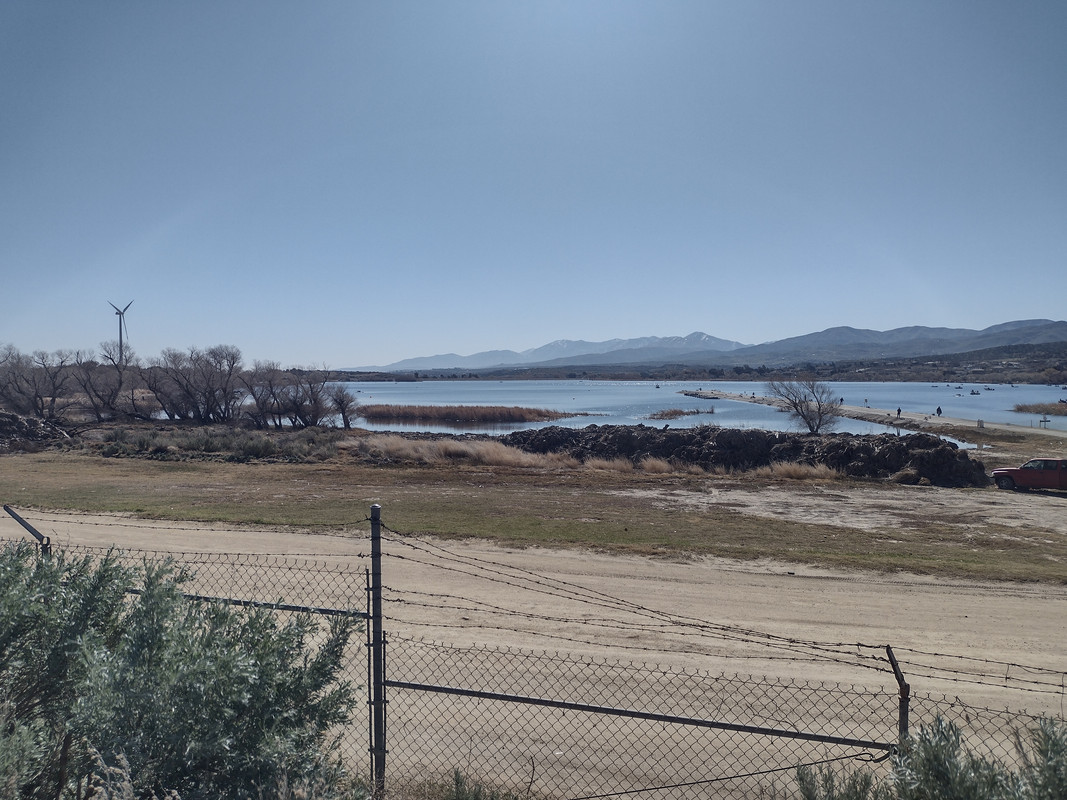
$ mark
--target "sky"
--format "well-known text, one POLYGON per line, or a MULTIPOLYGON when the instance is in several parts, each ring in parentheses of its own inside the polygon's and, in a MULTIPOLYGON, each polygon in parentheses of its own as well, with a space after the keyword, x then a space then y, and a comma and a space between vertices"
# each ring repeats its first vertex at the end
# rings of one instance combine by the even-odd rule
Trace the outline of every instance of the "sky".
POLYGON ((1067 3, 1059 1, 899 0, 538 0, 119 1, 4 0, 0 5, 0 342, 24 351, 91 350, 119 336, 112 304, 125 307, 129 346, 144 360, 167 350, 235 344, 247 360, 336 368, 384 365, 409 357, 537 347, 552 341, 684 335, 697 331, 753 345, 843 325, 881 330, 913 325, 981 328, 1015 319, 1065 318, 1067 278, 1067 3))

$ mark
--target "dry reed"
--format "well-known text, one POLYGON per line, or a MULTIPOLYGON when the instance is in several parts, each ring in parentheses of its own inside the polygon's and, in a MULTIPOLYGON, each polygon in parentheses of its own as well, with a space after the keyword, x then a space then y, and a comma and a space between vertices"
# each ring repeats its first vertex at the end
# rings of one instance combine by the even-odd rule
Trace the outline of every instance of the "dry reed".
POLYGON ((429 406, 407 405, 361 405, 358 412, 360 416, 371 422, 380 423, 400 423, 437 422, 443 424, 461 424, 482 423, 491 424, 543 422, 579 415, 546 409, 498 406, 429 406))
POLYGON ((639 462, 638 467, 642 472, 653 474, 669 474, 675 471, 674 466, 667 460, 662 458, 646 457, 639 462))
POLYGON ((435 465, 456 462, 485 466, 541 468, 548 469, 575 468, 581 465, 574 457, 563 454, 532 454, 505 445, 497 441, 477 440, 465 441, 445 438, 439 439, 410 439, 394 434, 362 436, 354 440, 346 447, 357 455, 374 461, 407 462, 429 465, 435 465))
POLYGON ((648 419, 655 420, 665 420, 676 419, 685 416, 705 414, 714 414, 714 408, 710 407, 703 409, 684 409, 676 408, 660 410, 649 414, 648 419))
POLYGON ((1038 414, 1060 416, 1067 416, 1067 403, 1061 402, 1056 403, 1015 404, 1013 410, 1018 413, 1023 413, 1038 414))
POLYGON ((757 478, 766 478, 800 480, 828 480, 839 479, 843 477, 841 473, 823 464, 810 464, 786 462, 775 462, 775 463, 753 469, 748 473, 757 478))
POLYGON ((583 462, 585 467, 589 469, 621 473, 631 472, 635 469, 633 463, 627 459, 623 458, 616 458, 612 459, 602 458, 589 458, 583 462))

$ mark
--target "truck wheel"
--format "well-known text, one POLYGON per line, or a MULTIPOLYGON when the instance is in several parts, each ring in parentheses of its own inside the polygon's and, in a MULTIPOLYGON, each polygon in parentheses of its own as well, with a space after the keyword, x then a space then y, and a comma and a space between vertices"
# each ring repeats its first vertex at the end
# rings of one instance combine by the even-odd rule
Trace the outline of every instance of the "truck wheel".
POLYGON ((1001 476, 996 479, 996 484, 999 489, 1008 490, 1013 490, 1016 488, 1014 480, 1010 477, 1006 476, 1001 476))

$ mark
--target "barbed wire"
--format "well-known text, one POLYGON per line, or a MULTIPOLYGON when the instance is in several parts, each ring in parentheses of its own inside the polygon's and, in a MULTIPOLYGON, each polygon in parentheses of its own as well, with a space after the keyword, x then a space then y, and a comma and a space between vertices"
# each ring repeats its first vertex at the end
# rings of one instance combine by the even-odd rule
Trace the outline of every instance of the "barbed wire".
MULTIPOLYGON (((30 515, 42 527, 49 523, 76 521, 78 527, 111 528, 126 528, 135 527, 161 531, 211 534, 248 533, 250 527, 235 527, 209 521, 191 524, 187 521, 183 524, 164 520, 139 518, 135 517, 114 519, 107 521, 92 517, 101 515, 80 515, 45 511, 35 511, 30 515)), ((256 525, 254 530, 259 531, 264 529, 291 534, 308 536, 312 535, 351 539, 351 533, 314 531, 298 526, 272 525, 256 525)), ((362 552, 349 553, 295 552, 274 553, 263 551, 256 551, 255 555, 288 557, 329 558, 344 557, 369 558, 371 554, 362 552)), ((68 535, 60 533, 50 529, 53 548, 89 547, 70 542, 68 535)), ((219 555, 246 555, 223 550, 219 555)), ((188 555, 183 551, 153 551, 146 552, 178 553, 188 555)), ((0 536, 0 541, 22 541, 4 537, 0 536)), ((362 538, 369 538, 368 530, 362 538)), ((363 522, 371 521, 367 518, 363 522)))
MULTIPOLYGON (((499 624, 486 624, 467 621, 458 623, 436 622, 407 618, 391 614, 386 619, 408 626, 460 630, 492 630, 512 633, 527 634, 532 633, 527 629, 499 624)), ((554 621, 622 631, 635 631, 634 625, 621 623, 615 624, 529 614, 521 612, 507 612, 504 616, 534 619, 541 621, 554 621)), ((696 654, 715 655, 704 650, 693 647, 687 649, 667 648, 663 646, 655 647, 613 642, 611 648, 652 653, 674 653, 692 655, 696 654)), ((803 657, 772 654, 748 654, 731 652, 728 657, 750 660, 801 663, 811 663, 818 660, 808 656, 803 657)), ((590 646, 604 646, 604 642, 556 633, 537 631, 538 637, 590 646)), ((684 637, 701 637, 698 633, 672 631, 640 626, 636 630, 651 633, 661 633, 684 637)), ((394 599, 390 603, 435 609, 432 605, 394 599)), ((852 667, 854 662, 841 661, 852 667)), ((480 610, 464 609, 476 613, 480 610)))
MULTIPOLYGON (((718 624, 658 611, 600 593, 596 593, 606 598, 619 601, 620 605, 614 605, 608 602, 571 595, 570 599, 618 611, 625 611, 673 625, 699 631, 704 635, 798 653, 806 653, 810 660, 836 662, 878 671, 890 671, 882 656, 853 656, 848 659, 841 658, 845 648, 883 650, 882 646, 846 642, 822 643, 796 639, 754 630, 718 624)), ((447 567, 437 563, 394 553, 391 557, 407 560, 424 565, 458 573, 557 598, 561 597, 560 593, 515 582, 509 576, 494 569, 474 566, 476 571, 447 567)), ((423 552, 429 552, 408 542, 403 543, 423 552)), ((544 579, 534 583, 541 584, 556 579, 544 579)), ((559 585, 570 586, 564 582, 555 581, 559 585)))
MULTIPOLYGON (((1002 667, 1009 671, 1014 668, 1033 673, 1050 675, 1058 677, 1062 681, 1067 681, 1067 671, 1013 662, 962 655, 925 651, 905 647, 895 648, 898 653, 909 653, 920 656, 945 659, 952 659, 1002 667)), ((987 673, 992 677, 993 673, 987 673)))
MULTIPOLYGON (((625 611, 656 620, 659 624, 696 631, 696 636, 710 635, 720 639, 798 652, 807 657, 777 658, 768 660, 828 661, 881 671, 889 671, 882 657, 853 655, 844 660, 844 648, 883 650, 885 646, 861 643, 822 642, 786 637, 753 629, 719 624, 686 616, 657 611, 625 599, 540 575, 519 567, 467 554, 457 554, 442 545, 419 536, 388 529, 398 543, 417 551, 465 566, 473 571, 452 568, 408 556, 396 555, 417 563, 501 583, 537 593, 545 593, 557 598, 563 596, 556 589, 562 586, 570 599, 618 611, 625 611), (522 576, 528 576, 534 587, 521 582, 522 576)), ((948 661, 957 660, 1057 677, 1058 682, 994 673, 988 669, 967 670, 915 661, 908 664, 909 676, 998 688, 1007 687, 1033 693, 1062 694, 1067 690, 1067 673, 1038 666, 943 653, 933 653, 907 648, 894 648, 895 652, 905 652, 948 661)), ((682 631, 633 622, 623 626, 637 625, 641 631, 684 636, 682 631)), ((528 612, 484 604, 498 613, 537 619, 528 612)), ((604 625, 596 620, 579 620, 567 617, 566 622, 577 624, 604 625)), ((471 603, 482 602, 440 594, 440 599, 471 603)), ((544 621, 561 621, 546 616, 544 621)), ((479 609, 466 608, 470 612, 478 613, 479 609)))
MULTIPOLYGON (((171 561, 185 565, 214 566, 232 564, 273 569, 313 569, 317 571, 350 572, 348 566, 342 562, 331 561, 329 554, 313 553, 260 553, 220 551, 216 552, 195 552, 163 550, 149 550, 131 547, 72 544, 62 545, 53 543, 53 548, 61 553, 82 554, 89 556, 104 557, 110 555, 127 560, 171 561)), ((359 553, 344 554, 343 558, 370 559, 370 553, 359 553)), ((34 544, 20 539, 14 540, 0 537, 0 543, 34 544)))
MULTIPOLYGON (((882 693, 882 691, 847 683, 799 678, 771 678, 682 666, 631 660, 625 661, 603 655, 564 653, 557 651, 523 649, 507 645, 482 643, 466 646, 422 638, 393 634, 387 639, 390 646, 411 649, 415 647, 445 652, 450 660, 464 654, 491 656, 498 660, 502 657, 511 657, 524 660, 545 661, 567 666, 583 665, 638 672, 644 675, 654 675, 685 679, 704 678, 727 680, 733 684, 764 689, 769 686, 787 686, 868 696, 882 693)), ((891 693, 895 697, 897 693, 895 685, 891 693)), ((660 652, 653 649, 648 652, 660 652)))

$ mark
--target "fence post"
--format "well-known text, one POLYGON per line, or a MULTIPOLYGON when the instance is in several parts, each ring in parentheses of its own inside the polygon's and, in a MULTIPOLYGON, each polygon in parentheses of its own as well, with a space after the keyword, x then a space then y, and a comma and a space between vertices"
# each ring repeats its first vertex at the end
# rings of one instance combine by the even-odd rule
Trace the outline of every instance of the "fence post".
POLYGON ((899 690, 898 723, 898 741, 900 746, 905 747, 909 734, 910 686, 905 680, 891 647, 886 644, 886 652, 898 684, 899 690))
POLYGON ((381 506, 375 503, 371 508, 371 646, 370 650, 371 668, 371 700, 372 734, 371 751, 374 797, 379 798, 384 794, 386 758, 384 643, 382 612, 381 525, 380 520, 381 506))
POLYGON ((35 537, 39 545, 41 555, 46 556, 51 556, 51 550, 50 537, 45 536, 39 532, 19 515, 8 505, 4 504, 2 508, 7 513, 25 529, 35 537))

